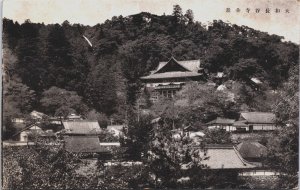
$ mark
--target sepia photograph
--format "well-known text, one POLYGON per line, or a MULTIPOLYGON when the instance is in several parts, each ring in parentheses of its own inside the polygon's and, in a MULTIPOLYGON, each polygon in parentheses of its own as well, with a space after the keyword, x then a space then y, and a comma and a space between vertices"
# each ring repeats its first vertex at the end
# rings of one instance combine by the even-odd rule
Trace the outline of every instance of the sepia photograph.
POLYGON ((300 0, 6 0, 2 0, 2 4, 1 116, 1 190, 101 190, 212 189, 299 189, 299 76, 300 0))

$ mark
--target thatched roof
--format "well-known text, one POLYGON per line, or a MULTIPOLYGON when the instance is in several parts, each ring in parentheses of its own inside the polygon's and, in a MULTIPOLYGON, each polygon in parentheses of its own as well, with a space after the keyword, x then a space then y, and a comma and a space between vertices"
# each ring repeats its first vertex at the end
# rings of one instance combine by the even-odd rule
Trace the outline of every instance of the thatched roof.
POLYGON ((275 122, 275 114, 268 112, 243 112, 242 111, 240 120, 246 120, 246 123, 251 123, 268 124, 274 124, 275 122))

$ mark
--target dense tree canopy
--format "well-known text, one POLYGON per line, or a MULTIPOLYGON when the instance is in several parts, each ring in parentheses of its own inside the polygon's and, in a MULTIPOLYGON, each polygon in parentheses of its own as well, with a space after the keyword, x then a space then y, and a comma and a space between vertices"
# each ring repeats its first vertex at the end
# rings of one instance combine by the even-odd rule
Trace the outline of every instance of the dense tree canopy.
POLYGON ((115 16, 110 20, 92 27, 75 24, 71 25, 67 20, 61 24, 48 25, 31 23, 28 19, 25 23, 20 24, 7 19, 3 20, 4 43, 7 50, 4 56, 12 55, 17 59, 6 66, 8 73, 20 76, 22 82, 37 93, 37 100, 33 108, 39 110, 41 106, 40 101, 43 91, 53 86, 71 91, 76 91, 91 108, 117 118, 124 118, 124 108, 126 104, 135 104, 141 84, 139 78, 155 68, 160 61, 166 61, 173 55, 179 60, 200 59, 208 74, 222 71, 229 75, 229 79, 245 81, 250 77, 259 77, 270 89, 276 89, 289 77, 288 69, 297 64, 299 55, 298 46, 290 42, 283 42, 281 37, 261 32, 245 26, 239 26, 221 21, 214 21, 206 25, 194 21, 192 9, 187 10, 185 14, 180 6, 176 5, 173 8, 173 14, 159 16, 148 13, 142 13, 125 17, 121 16, 115 16), (91 41, 92 47, 84 40, 83 35, 91 41))
POLYGON ((175 122, 177 128, 182 126, 182 125, 198 127, 203 126, 205 123, 218 117, 236 118, 239 110, 229 94, 222 91, 218 91, 212 86, 205 84, 199 84, 196 82, 192 82, 185 85, 181 91, 177 94, 173 100, 163 100, 156 103, 151 107, 152 112, 156 115, 168 118, 175 122))

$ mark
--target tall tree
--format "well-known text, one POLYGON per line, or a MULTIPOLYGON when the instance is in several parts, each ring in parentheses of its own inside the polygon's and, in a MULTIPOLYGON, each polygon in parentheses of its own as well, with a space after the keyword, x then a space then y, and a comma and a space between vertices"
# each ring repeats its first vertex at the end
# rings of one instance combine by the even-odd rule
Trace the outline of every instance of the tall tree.
POLYGON ((192 24, 194 21, 194 15, 192 10, 190 9, 188 9, 185 14, 184 16, 186 17, 189 24, 192 24))
POLYGON ((22 34, 21 38, 19 41, 17 48, 17 53, 18 59, 17 63, 18 67, 18 74, 21 78, 24 84, 29 86, 38 93, 36 94, 40 96, 40 93, 44 87, 43 83, 45 82, 45 76, 47 76, 47 68, 43 60, 43 49, 41 46, 41 42, 39 38, 39 26, 30 22, 30 20, 28 20, 20 26, 22 34))
POLYGON ((123 132, 125 132, 125 137, 121 139, 121 141, 122 145, 126 147, 126 156, 128 159, 139 160, 144 159, 149 149, 150 142, 153 140, 153 127, 151 123, 151 117, 147 116, 143 116, 138 121, 135 116, 131 119, 130 120, 127 129, 123 132))
POLYGON ((117 97, 116 92, 116 87, 114 75, 103 65, 101 63, 95 67, 90 73, 87 79, 86 94, 86 96, 88 103, 96 109, 96 111, 105 113, 105 114, 109 115, 113 114, 116 110, 117 97))
POLYGON ((73 90, 69 83, 74 78, 76 78, 76 74, 71 72, 74 66, 72 60, 70 48, 71 48, 69 43, 65 35, 64 29, 60 25, 56 24, 51 28, 47 40, 47 58, 46 62, 48 65, 48 69, 49 73, 46 80, 48 84, 47 83, 47 88, 50 88, 52 86, 56 86, 61 88, 65 88, 68 90, 73 90))
POLYGON ((173 6, 173 11, 172 15, 175 17, 177 22, 180 22, 181 21, 183 17, 182 9, 178 4, 173 6))

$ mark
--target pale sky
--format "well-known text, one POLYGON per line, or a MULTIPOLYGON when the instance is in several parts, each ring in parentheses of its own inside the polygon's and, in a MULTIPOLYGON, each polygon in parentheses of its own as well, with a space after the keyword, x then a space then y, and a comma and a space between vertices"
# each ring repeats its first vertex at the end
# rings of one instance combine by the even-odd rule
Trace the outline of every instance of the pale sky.
POLYGON ((250 26, 255 29, 282 36, 284 36, 286 41, 291 41, 299 44, 300 40, 300 0, 4 0, 3 5, 3 17, 5 17, 21 23, 28 18, 33 22, 38 22, 47 24, 52 23, 61 23, 67 19, 70 23, 78 23, 92 26, 98 23, 102 23, 107 19, 111 19, 112 17, 121 15, 126 16, 143 12, 148 12, 159 15, 166 14, 171 14, 173 9, 173 5, 178 4, 181 6, 184 12, 188 9, 193 10, 196 21, 199 21, 205 24, 214 20, 222 20, 233 24, 250 26), (225 8, 230 8, 231 12, 227 13, 225 8), (260 9, 260 13, 255 13, 256 8, 260 9), (270 13, 265 13, 267 8, 270 8, 270 13), (235 12, 237 8, 241 9, 239 13, 235 12), (275 13, 276 9, 280 9, 280 13, 275 13), (245 10, 248 8, 250 9, 250 14, 245 10), (290 13, 285 13, 287 8, 290 13))

